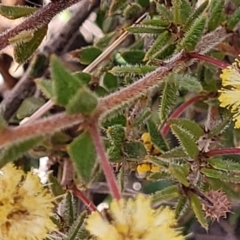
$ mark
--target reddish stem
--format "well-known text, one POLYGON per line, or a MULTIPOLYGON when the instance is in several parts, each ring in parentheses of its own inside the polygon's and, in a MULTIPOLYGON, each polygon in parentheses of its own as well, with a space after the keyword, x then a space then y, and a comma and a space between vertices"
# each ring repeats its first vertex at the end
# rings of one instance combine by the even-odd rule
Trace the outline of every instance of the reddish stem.
POLYGON ((196 59, 202 60, 211 64, 221 69, 223 69, 229 66, 229 64, 227 63, 214 58, 204 55, 194 52, 190 52, 192 53, 188 53, 189 56, 193 58, 198 58, 196 59))
POLYGON ((73 195, 74 195, 80 199, 91 211, 98 211, 96 207, 91 200, 87 198, 85 194, 74 185, 70 187, 71 192, 72 190, 73 195))
MULTIPOLYGON (((200 101, 198 100, 203 99, 209 97, 209 93, 208 95, 199 95, 192 98, 182 104, 176 109, 175 110, 170 116, 169 118, 176 118, 178 117, 184 112, 186 108, 195 102, 200 101)), ((166 135, 168 132, 170 128, 170 125, 167 123, 166 122, 161 130, 161 132, 162 136, 166 136, 166 135)))
POLYGON ((116 179, 114 175, 111 167, 104 149, 104 147, 100 138, 98 131, 98 127, 96 123, 95 123, 91 125, 89 129, 96 148, 97 153, 98 153, 101 165, 105 175, 107 181, 111 192, 113 197, 118 200, 121 198, 120 190, 119 189, 116 179))
POLYGON ((225 149, 220 149, 212 150, 206 153, 205 155, 208 157, 210 157, 218 155, 240 155, 240 148, 223 148, 225 149))

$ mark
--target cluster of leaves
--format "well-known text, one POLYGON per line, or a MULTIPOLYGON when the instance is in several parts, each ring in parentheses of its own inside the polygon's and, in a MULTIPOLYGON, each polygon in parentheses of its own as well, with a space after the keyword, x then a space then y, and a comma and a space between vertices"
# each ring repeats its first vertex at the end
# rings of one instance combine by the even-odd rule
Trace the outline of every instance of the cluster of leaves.
MULTIPOLYGON (((214 37, 215 30, 221 28, 232 35, 240 19, 240 7, 231 14, 225 11, 224 0, 205 1, 199 6, 186 0, 173 0, 169 5, 145 0, 128 1, 113 0, 110 5, 103 1, 101 9, 97 13, 97 23, 106 35, 92 45, 75 51, 71 54, 83 65, 89 66, 107 51, 110 44, 122 34, 133 34, 135 39, 129 39, 128 45, 119 47, 102 62, 101 67, 95 68, 90 74, 85 71, 70 72, 56 56, 52 56, 50 60, 51 79, 37 79, 36 84, 43 94, 41 98, 32 97, 24 100, 13 119, 19 121, 30 116, 48 99, 65 109, 66 114, 82 118, 83 125, 74 130, 74 135, 57 129, 47 136, 39 136, 33 133, 31 137, 17 139, 14 145, 5 146, 0 152, 0 166, 17 159, 28 151, 28 159, 45 155, 71 158, 76 174, 75 183, 87 189, 102 176, 97 163, 97 150, 88 127, 90 123, 101 117, 101 134, 109 160, 113 166, 122 166, 116 174, 122 187, 123 193, 128 190, 126 186, 126 177, 137 171, 137 166, 143 162, 159 166, 157 171, 147 171, 143 179, 138 179, 142 186, 140 191, 153 194, 152 202, 155 206, 167 200, 170 204, 174 204, 177 217, 181 218, 188 208, 192 208, 198 220, 204 228, 208 229, 208 220, 202 208, 202 202, 207 198, 206 193, 213 189, 222 190, 231 198, 239 197, 238 188, 235 184, 240 182, 240 165, 236 158, 218 156, 213 152, 221 146, 234 146, 237 141, 237 130, 232 129, 231 116, 218 109, 216 98, 219 87, 218 70, 207 63, 192 64, 188 54, 197 50, 219 59, 228 59, 228 53, 221 49, 222 37, 205 43, 205 49, 199 49, 206 34, 214 37), (146 89, 138 89, 138 94, 124 98, 122 103, 101 112, 101 102, 106 96, 121 97, 121 89, 127 89, 140 81, 160 67, 164 68, 182 52, 187 56, 185 63, 146 89), (141 140, 141 135, 146 132, 150 134, 150 141, 141 140), (119 31, 112 29, 117 19, 122 25, 119 31), (194 105, 194 108, 185 109, 196 100, 207 100, 194 105), (135 22, 137 17, 144 20, 135 22), (183 111, 185 116, 180 118, 183 111)), ((34 30, 23 31, 8 41, 14 46, 14 56, 16 61, 21 64, 28 60, 37 48, 47 32, 47 26, 43 25, 34 30)), ((79 215, 74 223, 74 210, 70 209, 71 213, 64 214, 71 219, 63 221, 67 224, 62 232, 68 236, 66 239, 75 239, 76 234, 83 234, 81 227, 86 214, 79 215)), ((0 12, 3 16, 13 19, 25 17, 34 12, 36 8, 10 7, 0 5, 0 12)), ((72 196, 68 193, 66 200, 68 206, 72 204, 72 196)), ((231 49, 231 43, 228 38, 225 43, 225 49, 231 49)), ((6 123, 1 120, 1 129, 7 128, 6 123)), ((62 195, 57 190, 56 196, 62 195)), ((58 186, 56 181, 52 186, 58 186)))

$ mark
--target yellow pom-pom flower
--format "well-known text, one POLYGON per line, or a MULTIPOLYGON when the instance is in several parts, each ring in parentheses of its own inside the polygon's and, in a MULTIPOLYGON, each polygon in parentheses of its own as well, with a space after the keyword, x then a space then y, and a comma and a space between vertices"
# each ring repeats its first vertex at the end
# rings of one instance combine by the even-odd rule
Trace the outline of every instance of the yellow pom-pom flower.
POLYGON ((50 218, 53 214, 53 208, 52 197, 42 185, 38 177, 30 172, 26 174, 21 170, 16 168, 13 164, 8 164, 3 168, 1 169, 0 180, 0 239, 3 240, 39 240, 46 239, 48 233, 56 229, 56 227, 50 218))
POLYGON ((122 199, 118 201, 114 200, 110 203, 109 212, 109 219, 104 218, 99 212, 93 212, 89 217, 86 222, 86 229, 94 236, 99 240, 146 240, 183 240, 184 238, 174 227, 176 223, 174 212, 167 207, 161 208, 155 210, 151 208, 151 198, 143 195, 139 195, 134 199, 127 199, 129 200, 122 199))
POLYGON ((240 93, 240 67, 239 69, 240 64, 238 60, 236 60, 232 65, 222 70, 222 74, 220 76, 222 80, 222 84, 223 88, 219 90, 220 94, 219 96, 220 106, 224 108, 230 109, 230 110, 233 114, 233 119, 235 122, 235 128, 240 128, 240 97, 239 99, 240 93))

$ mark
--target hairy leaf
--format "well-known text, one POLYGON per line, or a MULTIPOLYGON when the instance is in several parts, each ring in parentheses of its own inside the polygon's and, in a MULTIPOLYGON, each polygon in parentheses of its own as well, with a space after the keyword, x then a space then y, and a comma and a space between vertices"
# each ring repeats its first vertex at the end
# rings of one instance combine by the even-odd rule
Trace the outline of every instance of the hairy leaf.
POLYGON ((125 76, 125 74, 133 75, 144 75, 155 70, 158 67, 152 66, 147 66, 149 65, 143 66, 139 65, 141 66, 129 66, 113 67, 109 72, 117 76, 125 76))
POLYGON ((53 176, 53 172, 49 172, 51 173, 48 173, 48 185, 52 194, 53 195, 56 202, 59 203, 61 202, 63 197, 64 191, 61 185, 57 179, 57 178, 53 176))
POLYGON ((189 206, 188 200, 186 196, 181 196, 179 199, 175 208, 175 213, 176 219, 180 219, 186 212, 188 210, 189 206))
POLYGON ((223 20, 223 12, 224 4, 225 0, 211 0, 210 4, 210 8, 209 12, 210 12, 208 20, 208 30, 211 31, 212 31, 218 27, 223 20))
POLYGON ((200 125, 188 119, 182 118, 173 118, 175 119, 170 119, 167 121, 171 124, 175 124, 181 127, 189 132, 193 137, 193 141, 195 141, 199 139, 204 133, 204 132, 203 128, 199 126, 200 125))
POLYGON ((57 57, 53 55, 51 58, 50 66, 52 78, 53 78, 53 87, 55 99, 56 103, 63 106, 67 106, 70 100, 75 95, 79 88, 81 88, 83 84, 75 77, 69 72, 63 64, 57 57))
POLYGON ((208 162, 213 168, 225 171, 240 172, 240 163, 232 161, 233 160, 229 160, 217 158, 210 158, 212 159, 208 159, 208 162))
POLYGON ((177 138, 179 139, 180 143, 184 149, 187 154, 193 159, 198 155, 199 151, 197 145, 194 140, 194 135, 192 134, 187 130, 180 126, 175 124, 171 124, 171 127, 172 131, 177 138))
POLYGON ((197 218, 202 227, 206 229, 207 231, 208 227, 208 224, 206 218, 202 209, 201 201, 200 200, 196 194, 195 196, 195 194, 191 192, 189 193, 188 194, 191 206, 195 214, 195 215, 197 218))
POLYGON ((1 149, 0 154, 0 168, 1 168, 6 164, 9 162, 11 162, 21 157, 25 153, 30 150, 42 141, 42 137, 32 137, 32 138, 22 141, 19 138, 19 142, 16 144, 1 149))
POLYGON ((133 33, 140 34, 144 33, 151 34, 159 34, 165 31, 166 29, 166 27, 151 26, 147 25, 140 24, 133 26, 131 26, 126 28, 126 31, 133 33))
POLYGON ((195 20, 188 31, 185 35, 180 44, 180 46, 184 48, 188 51, 193 51, 195 48, 200 39, 203 34, 205 28, 206 18, 204 17, 199 17, 199 18, 195 20))
POLYGON ((35 82, 36 83, 38 87, 46 98, 50 99, 54 99, 54 95, 53 84, 51 80, 41 79, 36 79, 35 82))
POLYGON ((88 46, 90 47, 85 47, 80 49, 78 52, 80 63, 81 63, 85 65, 87 65, 94 61, 102 52, 102 50, 96 47, 88 46))
POLYGON ((71 159, 73 162, 75 166, 75 168, 80 177, 82 181, 86 184, 90 182, 92 177, 93 169, 96 163, 96 152, 94 144, 92 139, 88 131, 85 131, 80 135, 76 138, 73 141, 68 147, 67 150, 69 154, 71 159))
POLYGON ((19 6, 9 6, 1 4, 0 7, 0 15, 4 16, 5 18, 12 19, 19 19, 17 18, 25 17, 35 12, 38 8, 33 7, 19 6))
POLYGON ((183 27, 183 30, 186 31, 187 31, 197 18, 199 18, 203 12, 204 12, 208 5, 209 1, 207 0, 203 1, 202 3, 195 11, 191 12, 191 13, 188 19, 187 20, 187 21, 183 27))
POLYGON ((157 11, 163 20, 165 20, 169 22, 172 22, 173 18, 173 14, 172 13, 164 4, 159 4, 158 1, 156 5, 157 7, 157 11))
POLYGON ((67 233, 67 238, 64 239, 66 240, 70 240, 81 239, 77 237, 79 237, 79 234, 82 229, 82 227, 86 218, 88 215, 87 211, 83 211, 71 225, 71 226, 67 233))
POLYGON ((153 121, 149 120, 148 119, 147 125, 148 131, 150 135, 151 139, 151 142, 162 152, 164 152, 168 150, 168 148, 165 141, 158 130, 157 126, 156 125, 153 121))
POLYGON ((144 60, 153 59, 151 58, 156 58, 166 47, 169 42, 171 42, 172 36, 170 32, 166 30, 167 31, 165 31, 159 35, 157 39, 156 39, 151 47, 147 52, 145 56, 144 60))
POLYGON ((122 53, 121 54, 121 55, 127 63, 132 64, 137 64, 141 63, 144 57, 145 53, 144 51, 140 50, 132 50, 130 51, 126 51, 122 53))
POLYGON ((16 113, 16 117, 19 119, 23 119, 30 116, 38 109, 43 105, 44 105, 45 101, 43 98, 35 97, 31 97, 24 99, 24 100, 18 109, 16 113))
POLYGON ((202 173, 208 177, 213 178, 220 179, 221 181, 237 183, 240 183, 240 175, 235 175, 231 173, 231 174, 224 171, 221 171, 213 169, 206 168, 202 168, 201 171, 202 173))
POLYGON ((186 166, 176 165, 171 165, 168 170, 169 170, 169 171, 175 179, 177 179, 179 182, 180 183, 187 187, 191 186, 190 185, 189 181, 187 180, 187 176, 189 172, 189 170, 187 166, 185 165, 186 166))
POLYGON ((96 108, 98 103, 98 99, 95 94, 86 87, 83 87, 79 89, 73 97, 73 98, 69 100, 69 102, 66 107, 66 112, 69 114, 76 114, 78 113, 89 114, 96 108))
POLYGON ((152 197, 152 202, 153 204, 157 204, 159 202, 166 200, 175 198, 181 195, 179 189, 177 185, 174 185, 167 187, 162 190, 156 192, 152 197))
MULTIPOLYGON (((14 46, 14 58, 17 63, 22 64, 26 62, 32 55, 34 53, 41 43, 47 32, 47 26, 44 26, 32 32, 32 34, 29 39, 25 40, 27 39, 24 40, 23 35, 22 36, 20 32, 19 39, 19 41, 17 41, 13 44, 14 46)), ((11 42, 11 39, 8 40, 11 42)))
POLYGON ((161 122, 163 122, 168 118, 169 114, 173 109, 176 103, 178 95, 178 86, 175 80, 173 75, 171 74, 165 78, 165 80, 163 84, 163 90, 162 92, 160 105, 159 112, 159 117, 161 122))
POLYGON ((234 29, 240 21, 240 7, 232 14, 231 15, 227 21, 227 23, 226 24, 228 29, 230 30, 234 30, 234 29))
POLYGON ((118 81, 117 77, 112 74, 108 72, 106 72, 103 79, 103 84, 105 88, 111 91, 113 91, 117 89, 118 85, 118 81))

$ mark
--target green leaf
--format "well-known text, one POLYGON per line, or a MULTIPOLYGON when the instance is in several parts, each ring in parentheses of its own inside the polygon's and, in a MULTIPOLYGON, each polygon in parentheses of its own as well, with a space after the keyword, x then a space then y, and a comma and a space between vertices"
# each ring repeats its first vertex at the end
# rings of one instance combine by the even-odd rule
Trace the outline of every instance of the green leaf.
POLYGON ((157 11, 163 20, 165 20, 169 22, 172 22, 173 18, 172 12, 163 4, 159 4, 157 1, 156 8, 157 6, 157 11))
POLYGON ((213 168, 225 171, 240 172, 240 163, 232 161, 233 160, 229 160, 217 158, 210 158, 212 159, 208 159, 208 162, 213 168))
POLYGON ((23 119, 30 116, 38 109, 45 104, 45 100, 42 98, 32 97, 31 97, 24 99, 24 100, 18 109, 16 113, 16 117, 19 119, 23 119))
POLYGON ((236 175, 235 175, 232 173, 228 173, 226 172, 213 169, 206 168, 202 168, 201 171, 202 173, 208 177, 213 178, 220 179, 222 181, 227 182, 240 183, 240 176, 236 175))
POLYGON ((24 141, 20 141, 16 144, 1 149, 0 154, 0 168, 1 168, 6 164, 15 160, 21 157, 26 152, 30 150, 42 141, 42 137, 33 137, 29 139, 24 141))
POLYGON ((145 25, 154 26, 163 27, 167 29, 169 26, 169 22, 159 19, 146 19, 142 21, 142 24, 145 25))
POLYGON ((230 30, 234 30, 234 29, 240 21, 240 8, 239 8, 232 14, 231 15, 228 19, 226 25, 227 25, 227 29, 230 30))
POLYGON ((173 9, 173 20, 174 24, 178 25, 180 22, 180 6, 181 0, 174 0, 172 1, 173 9))
POLYGON ((82 180, 86 184, 90 182, 92 177, 93 169, 96 163, 96 156, 97 158, 95 147, 92 139, 88 131, 85 131, 80 135, 76 138, 73 141, 68 147, 67 150, 70 156, 70 157, 74 164, 77 172, 82 180))
POLYGON ((17 19, 23 17, 25 17, 35 12, 38 8, 33 7, 19 6, 12 6, 2 5, 1 3, 0 8, 0 15, 4 16, 5 18, 12 19, 17 19))
POLYGON ((165 142, 165 141, 158 130, 157 126, 156 125, 153 121, 149 120, 148 119, 147 125, 148 131, 150 135, 151 139, 151 141, 162 153, 162 151, 164 152, 168 150, 168 148, 165 142))
POLYGON ((82 229, 82 227, 84 223, 84 222, 88 215, 87 211, 83 211, 77 218, 73 223, 73 224, 70 225, 70 229, 68 231, 66 235, 67 235, 67 238, 63 238, 66 240, 70 240, 81 239, 83 238, 79 238, 79 234, 82 229))
POLYGON ((132 50, 130 51, 126 51, 122 53, 121 54, 121 55, 127 63, 132 64, 136 64, 141 63, 144 57, 145 53, 144 51, 140 50, 132 50))
POLYGON ((123 14, 124 18, 128 20, 133 19, 140 15, 142 10, 142 9, 141 5, 140 5, 136 3, 132 3, 130 4, 124 9, 123 14))
POLYGON ((193 141, 195 141, 199 139, 204 133, 204 131, 202 127, 201 127, 196 123, 188 119, 182 118, 173 118, 175 119, 170 119, 167 121, 171 124, 175 124, 182 127, 184 129, 188 131, 193 137, 193 141))
POLYGON ((184 158, 187 158, 188 156, 182 147, 176 147, 174 148, 169 151, 162 154, 161 154, 160 158, 172 160, 176 159, 176 160, 184 158))
POLYGON ((36 83, 38 87, 46 98, 51 99, 55 98, 54 97, 54 95, 53 84, 51 80, 41 79, 36 79, 35 82, 36 83))
POLYGON ((125 137, 125 130, 123 126, 119 125, 116 125, 109 127, 107 131, 107 133, 109 137, 111 140, 112 144, 119 148, 121 147, 124 141, 125 137))
POLYGON ((173 75, 171 74, 165 78, 165 80, 163 84, 163 89, 161 97, 159 112, 159 117, 161 122, 163 122, 168 118, 169 114, 173 109, 173 108, 176 104, 178 96, 178 85, 177 85, 173 75))
POLYGON ((199 18, 195 20, 188 31, 185 35, 180 44, 180 46, 184 48, 188 51, 193 51, 195 48, 197 44, 200 40, 203 34, 205 28, 206 18, 204 17, 199 17, 199 18))
POLYGON ((7 123, 3 117, 3 116, 0 115, 0 133, 7 125, 7 123))
POLYGON ((64 222, 67 226, 71 226, 76 218, 77 214, 77 206, 76 201, 72 193, 71 192, 67 192, 67 193, 64 197, 62 207, 63 205, 63 218, 64 222))
POLYGON ((188 1, 184 0, 174 0, 172 1, 173 7, 173 20, 174 24, 179 25, 183 25, 186 21, 189 14, 190 12, 191 14, 192 10, 191 6, 188 1))
POLYGON ((109 158, 109 161, 114 162, 118 162, 122 161, 123 156, 122 158, 122 156, 121 149, 118 147, 114 145, 107 149, 107 153, 109 158))
POLYGON ((54 95, 56 99, 55 100, 56 103, 62 106, 66 106, 78 90, 78 89, 82 87, 82 83, 68 71, 61 61, 55 56, 53 55, 51 58, 50 66, 52 78, 53 78, 53 85, 54 95))
POLYGON ((178 0, 176 1, 180 2, 179 7, 179 24, 181 25, 185 24, 189 15, 189 12, 190 14, 192 12, 192 8, 188 0, 178 0))
POLYGON ((155 204, 162 201, 175 198, 181 195, 179 189, 177 185, 174 185, 167 187, 162 190, 156 192, 152 197, 152 204, 155 204))
MULTIPOLYGON (((25 37, 21 32, 19 35, 19 40, 16 40, 16 38, 15 38, 16 42, 13 43, 14 47, 14 58, 17 63, 22 64, 26 62, 33 54, 39 46, 41 43, 47 32, 48 27, 46 26, 42 26, 44 27, 39 28, 31 33, 31 37, 29 34, 29 38, 25 39, 23 38, 25 37)), ((9 42, 13 41, 13 39, 9 39, 9 42)))
POLYGON ((181 89, 188 90, 190 92, 194 92, 198 93, 202 91, 203 89, 202 85, 201 84, 198 80, 198 79, 190 75, 182 74, 176 74, 176 78, 178 79, 178 83, 179 89, 183 90, 181 89))
POLYGON ((91 76, 90 74, 83 72, 76 72, 72 74, 72 75, 80 81, 83 85, 86 84, 86 85, 90 82, 92 77, 91 76))
POLYGON ((210 5, 209 13, 208 24, 208 30, 211 31, 215 30, 220 24, 223 20, 223 14, 224 4, 225 0, 211 0, 210 5))
POLYGON ((150 2, 150 0, 137 0, 138 4, 140 4, 143 8, 144 6, 144 8, 149 6, 150 2))
POLYGON ((186 163, 185 166, 177 165, 173 165, 169 166, 168 171, 169 169, 169 171, 175 179, 177 179, 179 182, 180 183, 187 187, 191 186, 190 185, 189 181, 187 179, 188 173, 189 175, 189 170, 187 166, 186 167, 186 163))
POLYGON ((151 58, 156 58, 156 56, 160 55, 162 51, 166 48, 167 44, 172 41, 172 36, 170 32, 166 30, 167 31, 165 31, 159 35, 157 39, 156 39, 151 47, 147 52, 145 56, 144 60, 153 59, 151 58))
POLYGON ((191 206, 195 214, 195 215, 197 218, 202 227, 206 229, 207 231, 208 229, 208 224, 204 213, 202 209, 201 201, 199 200, 198 196, 191 192, 188 193, 188 194, 191 206))
POLYGON ((112 0, 111 3, 109 10, 108 15, 111 15, 116 12, 116 11, 121 9, 126 3, 126 1, 124 0, 112 0))
POLYGON ((151 34, 159 34, 165 31, 166 29, 166 27, 151 26, 147 25, 140 24, 133 26, 131 26, 126 28, 126 31, 133 33, 140 34, 144 33, 151 34))
POLYGON ((98 99, 93 92, 86 88, 87 87, 83 87, 79 89, 72 99, 71 99, 66 107, 66 112, 69 114, 76 114, 78 113, 89 114, 96 108, 98 103, 98 99))
POLYGON ((171 129, 175 136, 179 139, 180 143, 184 149, 187 154, 193 159, 198 155, 199 151, 197 146, 194 140, 194 135, 192 134, 187 130, 183 128, 182 127, 175 124, 172 124, 171 127, 171 129))
POLYGON ((145 108, 147 109, 144 109, 138 113, 134 120, 134 125, 135 127, 145 122, 146 122, 146 120, 150 118, 152 113, 150 108, 145 108))
POLYGON ((127 157, 131 159, 138 159, 138 160, 145 157, 147 154, 146 150, 144 146, 141 142, 137 142, 138 141, 134 142, 126 142, 124 145, 124 152, 127 157))
POLYGON ((105 88, 111 91, 113 91, 117 89, 118 85, 118 81, 117 77, 112 74, 108 72, 106 72, 103 79, 103 84, 105 88))
MULTIPOLYGON (((163 47, 160 51, 156 53, 155 58, 162 60, 166 59, 173 55, 176 49, 176 45, 175 43, 171 44, 170 45, 171 41, 170 40, 170 43, 166 44, 165 47, 163 47)), ((155 61, 154 60, 153 58, 151 61, 150 59, 150 63, 155 61)))
POLYGON ((86 65, 87 65, 94 61, 102 52, 102 50, 96 47, 88 46, 90 47, 86 47, 82 48, 78 51, 80 63, 86 65))
POLYGON ((62 201, 63 195, 65 193, 61 185, 57 179, 58 178, 54 177, 52 172, 51 172, 49 173, 48 174, 48 185, 52 194, 53 195, 56 202, 59 203, 62 201))
POLYGON ((145 75, 150 72, 154 71, 157 67, 153 66, 145 65, 147 66, 143 66, 139 65, 141 66, 129 66, 113 67, 109 72, 117 76, 125 76, 125 74, 138 75, 145 75))
POLYGON ((94 44, 94 46, 98 48, 103 50, 104 49, 109 46, 109 45, 111 41, 115 35, 115 32, 111 32, 105 35, 105 36, 101 38, 97 41, 94 44))
POLYGON ((175 209, 175 216, 177 220, 178 218, 178 220, 185 214, 189 207, 188 200, 186 196, 181 196, 178 201, 175 209))
POLYGON ((195 20, 195 19, 199 18, 206 8, 207 8, 208 4, 208 2, 210 1, 207 0, 203 1, 201 5, 194 11, 192 12, 191 10, 191 13, 188 19, 187 20, 186 24, 183 26, 183 30, 186 31, 188 30, 195 20))

